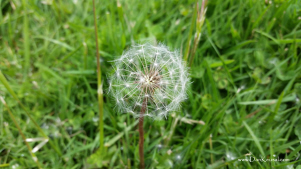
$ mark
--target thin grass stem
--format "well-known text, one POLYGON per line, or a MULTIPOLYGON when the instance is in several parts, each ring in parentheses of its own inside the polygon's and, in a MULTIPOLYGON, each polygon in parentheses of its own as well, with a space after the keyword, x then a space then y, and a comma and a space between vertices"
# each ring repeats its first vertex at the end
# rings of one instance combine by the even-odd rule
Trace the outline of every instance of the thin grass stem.
POLYGON ((98 44, 98 36, 97 23, 95 5, 95 0, 93 0, 93 6, 94 24, 95 35, 96 51, 97 69, 97 78, 98 88, 97 92, 98 96, 99 114, 99 128, 100 140, 99 139, 100 146, 99 148, 101 153, 103 149, 104 138, 103 121, 103 92, 101 82, 101 73, 100 60, 98 44))
POLYGON ((197 12, 196 29, 196 31, 194 39, 194 43, 192 48, 191 55, 189 59, 189 66, 191 66, 193 62, 195 55, 198 44, 200 40, 202 27, 205 20, 206 8, 207 0, 203 0, 202 3, 201 10, 199 10, 199 6, 198 3, 196 4, 197 12))
MULTIPOLYGON (((212 134, 210 134, 209 141, 210 146, 210 150, 213 151, 212 138, 212 134)), ((214 158, 212 153, 210 153, 211 164, 215 163, 214 162, 214 158)))
POLYGON ((24 71, 26 75, 26 76, 23 77, 26 77, 27 76, 30 71, 30 48, 29 44, 30 46, 29 37, 29 28, 27 12, 27 5, 25 0, 22 0, 22 2, 24 7, 25 15, 24 13, 23 28, 23 32, 24 44, 23 42, 24 48, 25 64, 25 71, 24 71))

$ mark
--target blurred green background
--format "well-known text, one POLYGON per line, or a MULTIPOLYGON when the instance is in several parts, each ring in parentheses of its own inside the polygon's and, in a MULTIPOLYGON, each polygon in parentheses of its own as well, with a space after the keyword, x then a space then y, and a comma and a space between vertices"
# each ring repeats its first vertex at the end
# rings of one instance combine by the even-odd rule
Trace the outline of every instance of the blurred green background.
MULTIPOLYGON (((201 1, 189 0, 128 0, 96 1, 99 48, 104 96, 104 138, 105 148, 103 152, 98 151, 99 144, 96 60, 95 55, 96 49, 93 22, 93 1, 75 0, 0 0, 0 68, 3 76, 0 76, 0 95, 6 103, 0 101, 0 168, 37 168, 36 157, 42 168, 86 168, 139 168, 137 120, 127 114, 120 114, 114 110, 114 102, 106 94, 108 73, 112 70, 110 61, 115 59, 134 43, 149 42, 153 44, 164 43, 173 50, 179 50, 183 54, 193 46, 194 35, 197 31, 195 9, 199 11, 201 7, 201 1), (20 134, 20 129, 34 153, 30 154, 20 134), (28 117, 29 113, 36 124, 28 117), (48 136, 51 141, 44 140, 48 136), (19 131, 16 124, 20 126, 19 131)), ((196 49, 195 55, 191 56, 190 72, 192 80, 187 99, 179 112, 172 112, 168 119, 161 121, 145 120, 145 156, 146 168, 166 169, 171 168, 300 168, 301 134, 300 111, 301 101, 301 0, 209 0, 204 24, 201 31, 201 37, 196 49), (290 159, 285 162, 240 162, 244 159, 290 159)))

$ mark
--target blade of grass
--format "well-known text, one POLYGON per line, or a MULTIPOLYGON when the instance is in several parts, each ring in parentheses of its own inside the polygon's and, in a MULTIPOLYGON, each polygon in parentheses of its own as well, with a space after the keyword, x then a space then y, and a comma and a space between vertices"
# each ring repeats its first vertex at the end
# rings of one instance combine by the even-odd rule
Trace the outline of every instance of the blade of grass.
POLYGON ((243 124, 246 128, 250 134, 254 141, 257 146, 257 147, 262 155, 264 158, 265 156, 265 154, 261 145, 259 142, 258 138, 256 136, 253 131, 248 124, 244 121, 243 120, 243 124))
POLYGON ((126 26, 124 18, 124 15, 123 8, 120 2, 118 0, 117 2, 117 8, 119 20, 121 21, 123 33, 121 39, 121 50, 123 50, 125 46, 126 40, 126 26))
POLYGON ((51 75, 64 84, 66 84, 66 80, 54 71, 46 66, 40 63, 35 63, 35 66, 42 70, 43 70, 51 75))
MULTIPOLYGON (((219 61, 217 62, 212 63, 208 66, 210 66, 210 68, 214 68, 218 67, 223 66, 223 62, 219 61)), ((230 64, 234 62, 236 60, 225 60, 224 63, 226 64, 230 64)))
MULTIPOLYGON (((300 162, 301 160, 297 160, 299 161, 296 161, 288 163, 282 163, 278 165, 274 166, 274 168, 280 168, 284 166, 286 167, 290 165, 294 165, 296 163, 300 162)), ((300 169, 298 167, 295 169, 300 169)), ((299 166, 300 166, 300 165, 299 164, 299 166)))
MULTIPOLYGON (((300 145, 292 152, 291 152, 287 158, 291 160, 293 160, 291 158, 296 154, 300 152, 301 150, 301 145, 300 145)), ((298 154, 298 158, 300 155, 301 154, 298 154)), ((298 160, 298 159, 299 158, 295 159, 298 160)))
POLYGON ((51 42, 55 44, 65 48, 71 51, 75 51, 78 49, 75 49, 71 46, 65 43, 58 40, 49 38, 44 36, 38 36, 33 38, 42 39, 43 39, 51 42))
POLYGON ((255 30, 255 32, 260 34, 270 39, 275 42, 275 43, 279 45, 280 44, 279 41, 267 33, 264 32, 259 30, 255 30))
POLYGON ((299 144, 300 142, 300 140, 295 140, 290 142, 277 147, 273 150, 276 152, 277 151, 281 151, 286 149, 289 148, 289 147, 294 145, 295 144, 299 144))
POLYGON ((195 21, 196 21, 197 11, 197 3, 196 1, 195 7, 192 18, 191 25, 188 36, 186 47, 184 55, 184 57, 183 57, 186 62, 187 63, 190 50, 192 35, 193 30, 195 21))
MULTIPOLYGON (((270 133, 270 156, 271 158, 274 154, 273 145, 273 137, 272 139, 273 136, 272 131, 270 131, 271 135, 270 133)), ((274 168, 275 164, 275 163, 272 159, 271 164, 274 168)))
MULTIPOLYGON (((243 105, 262 105, 269 104, 273 104, 278 103, 276 102, 280 100, 277 99, 269 99, 271 100, 266 100, 252 101, 238 102, 238 104, 243 105)), ((282 99, 281 98, 282 103, 285 102, 290 102, 295 100, 295 96, 293 94, 292 96, 288 96, 282 99)))
POLYGON ((81 44, 80 46, 79 46, 74 50, 66 55, 61 59, 59 60, 57 64, 59 64, 63 62, 71 56, 75 54, 82 46, 81 44))
POLYGON ((175 116, 175 114, 170 115, 173 117, 174 117, 170 130, 169 134, 165 141, 165 145, 168 146, 169 146, 169 144, 174 133, 175 129, 177 125, 177 123, 179 119, 179 118, 175 116))
POLYGON ((105 147, 109 147, 113 145, 116 141, 120 140, 120 139, 125 133, 129 131, 135 126, 138 124, 138 121, 135 121, 135 122, 126 128, 125 129, 123 132, 121 132, 111 139, 105 143, 105 147))
POLYGON ((212 90, 214 100, 218 101, 216 100, 218 100, 220 96, 219 95, 218 89, 215 82, 213 78, 213 74, 211 69, 209 65, 205 59, 204 61, 204 65, 206 69, 206 73, 207 73, 209 79, 212 86, 211 90, 212 90))

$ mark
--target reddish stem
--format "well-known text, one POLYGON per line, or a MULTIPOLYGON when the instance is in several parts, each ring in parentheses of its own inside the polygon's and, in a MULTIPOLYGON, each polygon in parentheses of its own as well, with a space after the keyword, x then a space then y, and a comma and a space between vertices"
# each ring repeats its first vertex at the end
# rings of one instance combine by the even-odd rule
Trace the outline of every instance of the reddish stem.
POLYGON ((147 98, 145 97, 143 101, 143 102, 140 114, 139 125, 139 148, 140 164, 140 168, 143 169, 145 168, 144 163, 144 147, 143 149, 144 141, 144 135, 143 126, 144 116, 143 116, 146 110, 147 106, 147 98))

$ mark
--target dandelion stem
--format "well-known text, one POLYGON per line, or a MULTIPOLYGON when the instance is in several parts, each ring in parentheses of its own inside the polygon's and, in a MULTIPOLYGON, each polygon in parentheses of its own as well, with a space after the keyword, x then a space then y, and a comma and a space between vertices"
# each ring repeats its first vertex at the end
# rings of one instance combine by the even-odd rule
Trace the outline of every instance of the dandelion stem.
POLYGON ((140 114, 139 125, 139 148, 140 164, 140 168, 143 169, 144 169, 144 150, 143 146, 144 142, 144 137, 143 124, 144 118, 143 116, 146 110, 147 106, 147 97, 145 97, 143 101, 143 102, 140 114))

